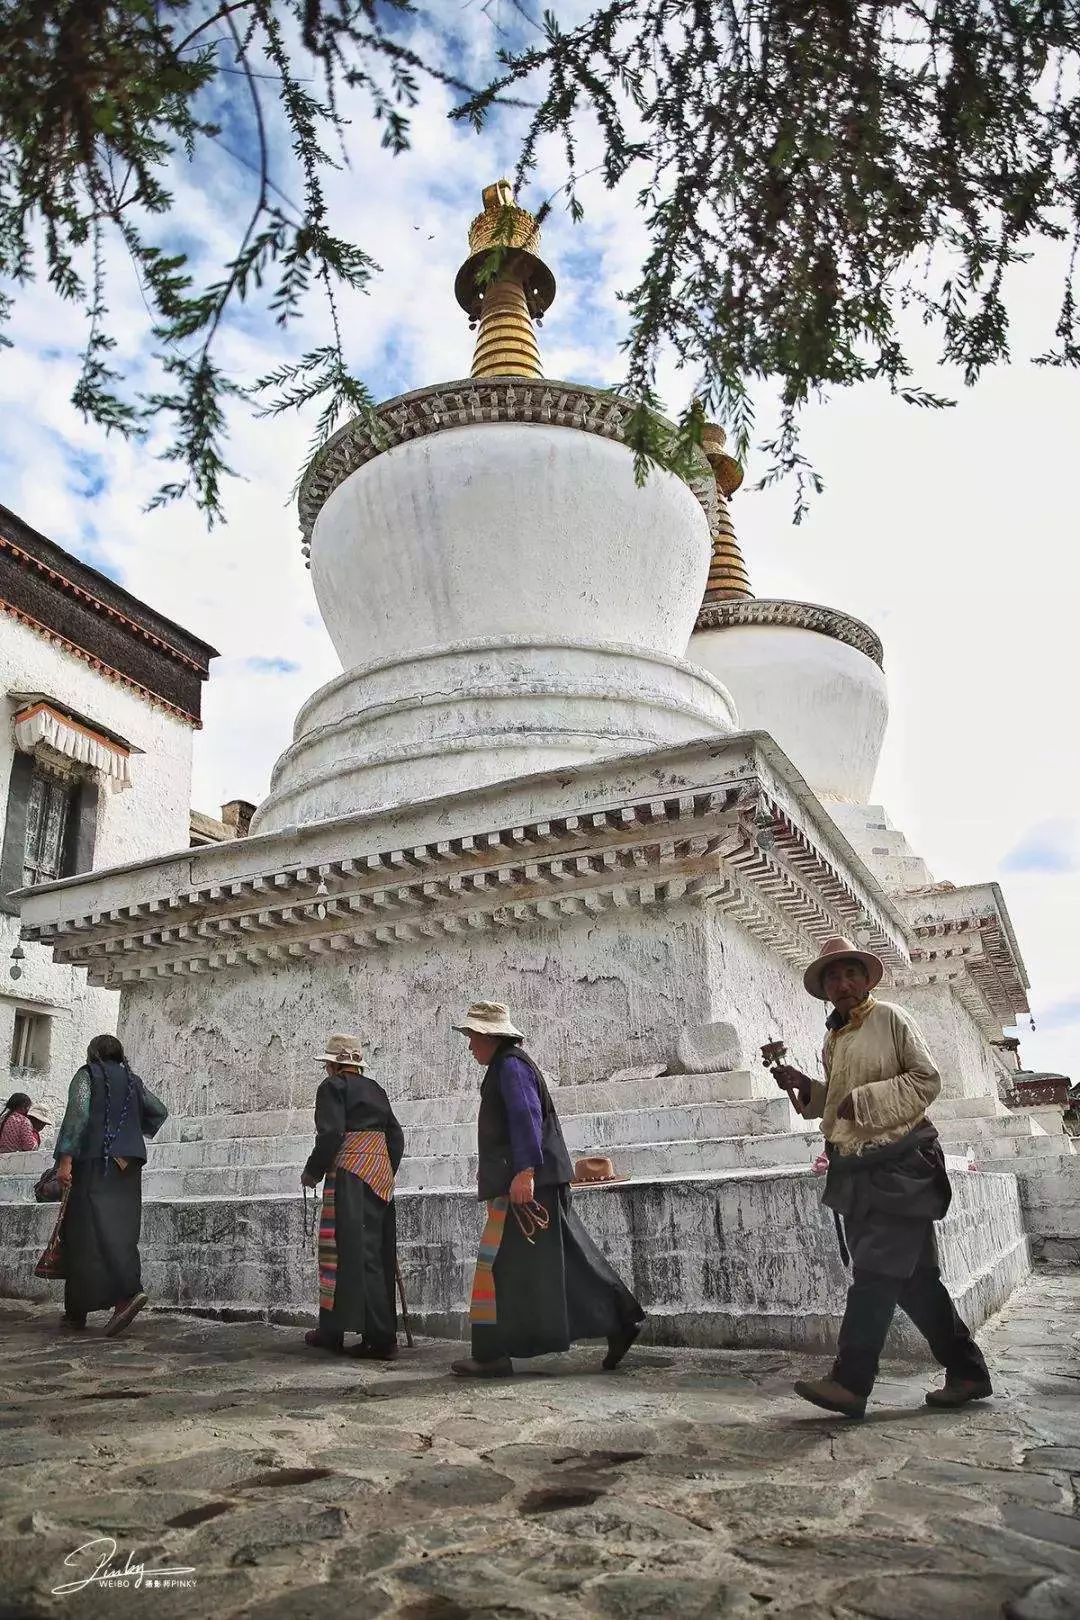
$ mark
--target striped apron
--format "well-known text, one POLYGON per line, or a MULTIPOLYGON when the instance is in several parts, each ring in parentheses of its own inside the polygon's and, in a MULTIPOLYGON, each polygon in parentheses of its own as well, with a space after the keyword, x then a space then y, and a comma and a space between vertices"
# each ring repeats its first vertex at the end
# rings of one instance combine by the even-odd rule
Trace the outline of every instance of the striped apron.
POLYGON ((336 1234, 335 1185, 337 1174, 343 1171, 362 1180, 383 1203, 388 1203, 393 1196, 394 1180, 384 1133, 379 1131, 347 1131, 330 1170, 324 1180, 318 1247, 319 1291, 319 1308, 331 1312, 334 1308, 338 1259, 336 1234))
POLYGON ((506 1196, 487 1201, 487 1220, 480 1241, 475 1269, 470 1308, 470 1323, 475 1324, 495 1324, 497 1319, 493 1266, 501 1244, 510 1200, 506 1196))

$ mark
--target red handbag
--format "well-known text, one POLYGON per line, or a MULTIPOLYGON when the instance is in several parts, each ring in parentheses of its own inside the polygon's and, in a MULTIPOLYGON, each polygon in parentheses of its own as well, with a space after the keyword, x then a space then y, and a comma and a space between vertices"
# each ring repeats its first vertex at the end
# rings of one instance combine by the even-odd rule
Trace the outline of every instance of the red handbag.
POLYGON ((54 1228, 46 1246, 34 1269, 34 1276, 48 1280, 64 1280, 66 1275, 62 1238, 62 1229, 70 1187, 64 1191, 54 1228))

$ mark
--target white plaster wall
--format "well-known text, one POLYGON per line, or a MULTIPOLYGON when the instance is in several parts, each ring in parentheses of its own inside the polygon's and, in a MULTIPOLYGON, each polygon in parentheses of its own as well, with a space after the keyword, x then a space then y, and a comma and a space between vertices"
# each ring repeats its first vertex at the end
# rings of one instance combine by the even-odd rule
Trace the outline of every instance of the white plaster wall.
POLYGON ((732 1017, 753 1061, 759 1045, 777 1033, 788 1039, 793 1058, 817 1073, 821 1010, 802 990, 797 976, 742 930, 699 903, 650 914, 630 911, 529 932, 497 930, 443 943, 420 944, 341 963, 328 956, 323 966, 302 959, 285 967, 145 982, 123 993, 121 1036, 144 1075, 178 1114, 199 1114, 309 1106, 321 1073, 316 1059, 328 1032, 353 1029, 363 1034, 371 1068, 395 1099, 475 1089, 480 1075, 452 1024, 474 998, 508 1001, 537 1059, 555 1081, 563 1085, 602 1079, 621 1067, 669 1060, 680 1028, 720 1017, 732 1017))
MULTIPOLYGON (((23 624, 6 616, 0 618, 0 698, 13 691, 42 691, 123 736, 145 752, 132 758, 132 787, 117 795, 103 783, 99 798, 94 864, 97 869, 187 847, 193 730, 188 723, 151 704, 128 687, 104 677, 81 660, 23 624)), ((19 919, 0 913, 0 1091, 24 1090, 49 1106, 58 1118, 72 1073, 82 1061, 91 1036, 115 1030, 119 1000, 113 992, 88 987, 84 971, 52 963, 50 950, 27 944, 19 981, 10 979, 10 953, 18 939, 19 919), (12 1076, 9 1071, 14 1013, 19 1006, 51 1015, 48 1071, 39 1077, 12 1076)), ((0 711, 0 799, 5 811, 14 751, 13 704, 7 703, 0 711)))
POLYGON ((745 1067, 756 1068, 760 1063, 760 1046, 775 1039, 783 1040, 788 1048, 788 1061, 812 1077, 823 1078, 821 1059, 826 1008, 804 991, 801 972, 715 908, 708 912, 710 1018, 733 1023, 742 1045, 745 1067))
POLYGON ((787 625, 732 625, 694 633, 686 657, 721 680, 731 693, 743 730, 764 729, 770 733, 820 798, 865 802, 871 791, 887 723, 888 703, 884 673, 868 655, 823 633, 787 625))
MULTIPOLYGON (((120 1000, 114 991, 89 987, 83 970, 53 964, 50 950, 27 943, 19 981, 10 979, 10 953, 19 938, 19 921, 14 917, 0 913, 0 1105, 13 1090, 28 1092, 36 1102, 47 1105, 57 1124, 63 1109, 71 1076, 83 1061, 87 1044, 94 1035, 115 1032, 120 1000), (8 1064, 12 1046, 15 1012, 20 1008, 50 1017, 47 1071, 29 1076, 11 1071, 8 1064)), ((44 1132, 41 1145, 49 1146, 55 1140, 55 1129, 44 1132)))
POLYGON ((908 1009, 918 1024, 941 1072, 943 1097, 997 1096, 998 1061, 995 1052, 964 1006, 959 1002, 947 985, 936 984, 899 990, 883 986, 879 995, 908 1009))
POLYGON ((330 494, 312 532, 311 570, 320 611, 345 669, 373 659, 392 659, 461 641, 515 635, 586 645, 618 643, 681 658, 706 584, 710 552, 707 520, 698 502, 680 478, 654 471, 643 488, 635 484, 632 454, 622 445, 585 431, 534 424, 482 423, 448 430, 394 447, 358 469, 330 494))

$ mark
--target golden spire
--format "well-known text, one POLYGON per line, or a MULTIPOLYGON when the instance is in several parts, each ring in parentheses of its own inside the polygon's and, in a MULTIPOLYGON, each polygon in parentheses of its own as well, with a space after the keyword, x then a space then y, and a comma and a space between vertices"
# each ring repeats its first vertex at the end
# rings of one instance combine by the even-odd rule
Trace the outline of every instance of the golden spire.
POLYGON ((728 500, 743 482, 743 472, 738 462, 725 452, 726 435, 723 429, 714 424, 705 424, 702 435, 702 447, 714 474, 717 488, 717 517, 705 601, 748 600, 753 598, 746 567, 732 523, 728 500))
POLYGON ((514 203, 510 182, 501 180, 483 189, 484 211, 473 220, 469 232, 470 255, 457 274, 454 293, 473 324, 479 323, 471 373, 474 378, 504 376, 540 378, 543 374, 533 322, 544 314, 555 296, 555 279, 538 255, 540 234, 535 216, 514 203), (502 254, 492 279, 485 278, 493 250, 502 254))

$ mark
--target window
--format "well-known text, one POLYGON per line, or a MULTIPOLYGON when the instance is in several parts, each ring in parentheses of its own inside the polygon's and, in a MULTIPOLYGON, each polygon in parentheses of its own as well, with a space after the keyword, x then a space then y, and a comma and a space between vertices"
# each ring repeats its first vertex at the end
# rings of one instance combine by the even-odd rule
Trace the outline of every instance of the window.
POLYGON ((76 783, 71 777, 48 769, 36 763, 31 777, 26 812, 23 883, 27 887, 56 880, 66 874, 67 835, 76 783))
POLYGON ((100 791, 94 774, 42 757, 43 749, 32 753, 17 748, 12 760, 0 850, 0 913, 18 915, 19 906, 11 897, 16 891, 93 870, 100 791))
POLYGON ((47 1069, 49 1058, 49 1028, 51 1020, 48 1016, 17 1008, 15 1014, 10 1065, 12 1072, 19 1071, 34 1073, 47 1069))

